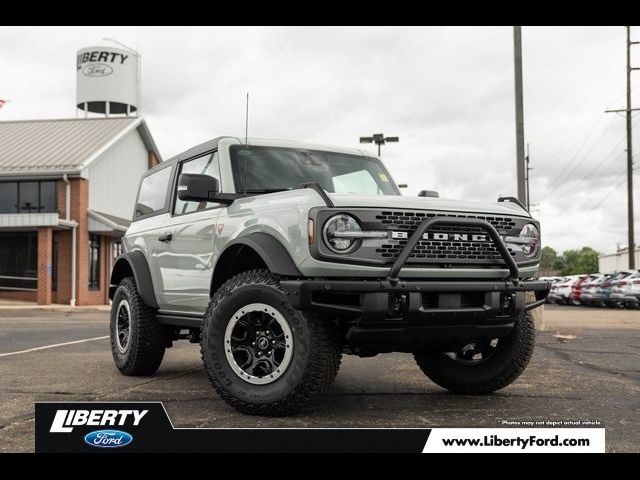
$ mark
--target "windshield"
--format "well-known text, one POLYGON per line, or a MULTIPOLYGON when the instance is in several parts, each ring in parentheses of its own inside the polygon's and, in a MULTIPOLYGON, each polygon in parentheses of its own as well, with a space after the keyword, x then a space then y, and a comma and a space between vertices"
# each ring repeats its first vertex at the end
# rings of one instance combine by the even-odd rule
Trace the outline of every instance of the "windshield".
POLYGON ((339 153, 291 148, 252 146, 233 146, 230 150, 230 154, 236 192, 260 193, 298 188, 302 183, 317 182, 328 192, 385 195, 396 195, 400 194, 381 162, 374 158, 339 153))

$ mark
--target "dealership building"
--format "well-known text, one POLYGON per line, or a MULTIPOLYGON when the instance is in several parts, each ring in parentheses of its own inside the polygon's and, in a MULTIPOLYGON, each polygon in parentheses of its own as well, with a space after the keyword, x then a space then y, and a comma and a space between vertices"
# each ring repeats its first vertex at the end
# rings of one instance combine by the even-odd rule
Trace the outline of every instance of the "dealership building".
POLYGON ((0 122, 0 298, 37 302, 41 304, 55 303, 85 305, 108 303, 108 277, 114 257, 120 252, 119 239, 127 229, 131 218, 140 177, 148 169, 156 165, 161 158, 143 117, 106 118, 0 122))
MULTIPOLYGON (((603 273, 610 273, 622 270, 627 270, 629 265, 629 249, 627 247, 616 250, 616 252, 607 254, 601 254, 599 257, 599 271, 603 273)), ((635 252, 635 264, 636 266, 640 265, 640 247, 636 247, 635 252)))
POLYGON ((139 55, 131 49, 101 45, 80 49, 77 58, 77 80, 76 111, 81 118, 46 120, 0 121, 0 301, 10 300, 43 304, 92 305, 108 303, 109 274, 115 258, 121 250, 120 240, 131 220, 140 177, 162 160, 143 116, 139 116, 140 72, 139 55))

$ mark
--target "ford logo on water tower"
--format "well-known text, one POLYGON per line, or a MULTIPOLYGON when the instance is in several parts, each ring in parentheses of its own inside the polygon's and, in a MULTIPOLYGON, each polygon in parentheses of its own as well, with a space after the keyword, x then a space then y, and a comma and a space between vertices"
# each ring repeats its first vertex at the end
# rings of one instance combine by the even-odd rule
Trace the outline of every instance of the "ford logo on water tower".
POLYGON ((83 75, 91 77, 105 76, 109 75, 113 73, 113 68, 107 65, 101 64, 91 64, 83 67, 83 75))
POLYGON ((104 115, 135 114, 139 108, 140 80, 139 76, 140 56, 136 51, 125 46, 114 45, 109 41, 103 41, 97 45, 78 50, 76 59, 77 83, 76 106, 86 114, 90 112, 104 115))

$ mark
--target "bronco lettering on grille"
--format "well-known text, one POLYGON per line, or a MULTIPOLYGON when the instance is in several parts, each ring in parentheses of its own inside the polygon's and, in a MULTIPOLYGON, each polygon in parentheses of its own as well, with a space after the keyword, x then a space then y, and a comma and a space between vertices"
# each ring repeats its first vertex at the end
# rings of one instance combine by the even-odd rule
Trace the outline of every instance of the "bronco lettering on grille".
MULTIPOLYGON (((435 232, 428 232, 423 234, 422 238, 426 240, 451 241, 460 241, 483 242, 489 241, 486 234, 463 234, 457 233, 435 232)), ((407 239, 409 236, 409 232, 397 231, 393 231, 391 234, 392 239, 407 239)))

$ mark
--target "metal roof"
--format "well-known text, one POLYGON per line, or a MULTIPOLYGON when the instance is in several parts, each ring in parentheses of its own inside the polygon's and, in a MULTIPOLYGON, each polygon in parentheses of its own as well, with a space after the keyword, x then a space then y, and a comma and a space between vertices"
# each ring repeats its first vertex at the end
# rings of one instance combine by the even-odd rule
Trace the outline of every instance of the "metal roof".
POLYGON ((130 225, 131 221, 126 219, 96 211, 92 210, 88 210, 88 215, 101 222, 107 225, 112 229, 125 231, 130 225))
POLYGON ((130 131, 137 128, 148 149, 154 152, 157 158, 162 159, 142 117, 113 117, 111 118, 37 120, 0 122, 0 174, 19 175, 78 173, 130 131))

